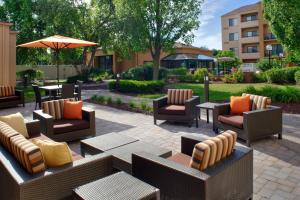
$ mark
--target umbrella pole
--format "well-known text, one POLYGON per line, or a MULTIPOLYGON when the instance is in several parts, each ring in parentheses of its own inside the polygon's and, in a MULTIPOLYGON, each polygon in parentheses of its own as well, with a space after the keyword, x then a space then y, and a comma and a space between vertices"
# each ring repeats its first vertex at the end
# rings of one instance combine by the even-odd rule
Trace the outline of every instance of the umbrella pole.
POLYGON ((57 83, 59 87, 59 49, 56 49, 56 60, 57 74, 57 83))

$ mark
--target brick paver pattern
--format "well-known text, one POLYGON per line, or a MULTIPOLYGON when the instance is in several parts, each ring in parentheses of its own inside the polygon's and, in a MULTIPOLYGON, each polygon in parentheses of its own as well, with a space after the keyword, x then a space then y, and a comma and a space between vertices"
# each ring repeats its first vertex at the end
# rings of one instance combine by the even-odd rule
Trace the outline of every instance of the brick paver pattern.
MULTIPOLYGON (((283 119, 284 126, 283 129, 283 140, 278 140, 276 136, 253 143, 254 155, 254 200, 271 199, 277 200, 284 199, 289 199, 300 200, 300 115, 284 114, 283 119)), ((85 103, 85 105, 96 110, 96 123, 97 135, 100 135, 115 132, 136 138, 140 140, 164 147, 170 149, 175 153, 180 151, 180 140, 181 136, 186 134, 214 136, 212 129, 212 124, 208 124, 204 121, 200 122, 199 129, 194 126, 190 128, 183 124, 173 124, 160 121, 157 126, 154 125, 152 116, 124 111, 104 106, 94 105, 96 104, 85 103)), ((14 113, 18 111, 22 113, 27 119, 31 120, 34 107, 34 103, 28 103, 25 108, 18 108, 4 109, 0 110, 0 115, 14 113)), ((79 142, 70 143, 71 149, 80 152, 79 142)), ((87 97, 96 91, 86 92, 87 97)), ((206 119, 204 115, 202 119, 206 119)))

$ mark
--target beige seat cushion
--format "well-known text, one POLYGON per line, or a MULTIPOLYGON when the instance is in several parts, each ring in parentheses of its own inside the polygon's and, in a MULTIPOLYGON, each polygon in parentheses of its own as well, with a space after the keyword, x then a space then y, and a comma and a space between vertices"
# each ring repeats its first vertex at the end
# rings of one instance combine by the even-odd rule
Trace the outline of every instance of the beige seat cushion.
POLYGON ((186 100, 191 99, 193 95, 193 91, 190 89, 168 89, 168 104, 177 105, 181 105, 185 104, 186 100))
POLYGON ((8 124, 8 125, 14 129, 19 133, 23 135, 23 136, 27 138, 29 137, 23 115, 19 112, 18 113, 4 116, 0 116, 0 121, 1 121, 8 124))
POLYGON ((213 141, 216 143, 217 148, 216 159, 215 161, 217 162, 221 160, 223 151, 223 143, 221 139, 216 137, 213 137, 209 139, 213 141))
POLYGON ((218 121, 219 121, 225 124, 233 126, 240 129, 243 129, 243 116, 241 115, 219 115, 218 117, 218 121))
POLYGON ((202 142, 208 145, 209 145, 210 151, 210 153, 208 165, 209 167, 214 165, 216 161, 217 151, 217 145, 213 140, 209 139, 202 142))
POLYGON ((171 115, 185 115, 185 106, 183 105, 168 105, 163 107, 162 107, 158 109, 158 113, 160 114, 171 115))
POLYGON ((222 146, 223 146, 221 159, 223 159, 227 156, 228 148, 228 140, 225 136, 221 134, 222 135, 215 136, 222 141, 222 146))
POLYGON ((182 153, 178 153, 172 156, 167 158, 167 159, 175 162, 179 164, 181 164, 185 166, 190 167, 191 158, 192 157, 182 153))
POLYGON ((12 152, 10 138, 15 136, 20 135, 17 131, 12 128, 7 124, 1 121, 0 122, 0 141, 3 146, 10 152, 12 152))

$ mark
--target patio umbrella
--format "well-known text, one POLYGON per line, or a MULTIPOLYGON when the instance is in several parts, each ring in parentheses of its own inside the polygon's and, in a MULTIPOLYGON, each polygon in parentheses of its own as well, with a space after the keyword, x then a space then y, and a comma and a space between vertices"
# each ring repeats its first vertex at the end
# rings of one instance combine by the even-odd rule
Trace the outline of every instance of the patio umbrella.
POLYGON ((82 47, 93 46, 97 45, 97 43, 81 40, 62 36, 58 35, 53 36, 38 40, 23 44, 17 46, 17 47, 36 48, 51 48, 55 53, 56 58, 57 74, 57 81, 59 85, 59 53, 61 49, 68 48, 77 48, 82 47))

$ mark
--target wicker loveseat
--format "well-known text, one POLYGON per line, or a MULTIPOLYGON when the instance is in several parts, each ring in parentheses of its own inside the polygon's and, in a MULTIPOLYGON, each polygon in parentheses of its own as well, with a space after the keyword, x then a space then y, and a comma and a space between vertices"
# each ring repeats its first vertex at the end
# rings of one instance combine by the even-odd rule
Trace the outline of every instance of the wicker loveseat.
POLYGON ((197 110, 196 112, 196 107, 200 102, 200 98, 197 96, 192 96, 193 93, 192 90, 182 89, 168 89, 168 95, 157 99, 153 100, 153 109, 154 123, 155 125, 157 120, 165 120, 175 122, 183 122, 187 123, 191 126, 194 121, 196 118, 197 110))
POLYGON ((24 92, 20 90, 14 90, 16 89, 12 86, 0 86, 0 108, 15 107, 16 107, 21 104, 21 105, 25 106, 24 96, 24 92))
MULTIPOLYGON (((184 199, 195 200, 226 200, 233 199, 244 200, 252 198, 253 190, 253 150, 245 146, 236 146, 232 154, 217 163, 213 166, 202 171, 192 168, 169 159, 166 159, 143 152, 132 154, 132 172, 134 176, 160 189, 161 193, 161 199, 165 199, 180 200, 184 199)), ((181 153, 182 157, 191 157, 193 152, 194 145, 206 139, 193 136, 183 136, 181 139, 181 153)))
MULTIPOLYGON (((50 200, 72 199, 72 189, 93 181, 107 176, 113 173, 112 156, 104 153, 86 158, 84 158, 73 152, 72 155, 74 162, 61 167, 53 168, 49 168, 40 173, 32 174, 28 173, 20 164, 14 156, 0 142, 0 200, 31 200, 35 199, 42 200, 50 200)), ((40 124, 38 120, 26 123, 27 128, 30 139, 35 138, 50 139, 40 133, 40 124)))
POLYGON ((60 100, 55 100, 42 103, 43 110, 37 110, 33 112, 33 119, 37 119, 41 121, 41 132, 48 137, 56 141, 72 141, 84 138, 90 136, 95 136, 96 132, 95 127, 95 111, 88 108, 82 107, 82 120, 77 120, 63 119, 63 105, 64 99, 60 100), (47 110, 45 110, 45 104, 47 104, 47 110))
POLYGON ((230 114, 230 104, 228 103, 216 105, 214 111, 214 121, 213 119, 215 133, 218 133, 220 129, 222 130, 226 130, 230 129, 238 133, 239 138, 246 141, 247 145, 250 146, 253 141, 273 135, 278 134, 278 138, 281 139, 282 137, 282 109, 279 107, 271 106, 271 99, 267 97, 248 94, 245 93, 241 95, 244 96, 249 95, 252 103, 251 108, 249 112, 245 112, 241 115, 234 115, 230 114))

